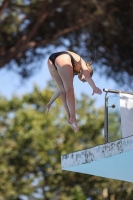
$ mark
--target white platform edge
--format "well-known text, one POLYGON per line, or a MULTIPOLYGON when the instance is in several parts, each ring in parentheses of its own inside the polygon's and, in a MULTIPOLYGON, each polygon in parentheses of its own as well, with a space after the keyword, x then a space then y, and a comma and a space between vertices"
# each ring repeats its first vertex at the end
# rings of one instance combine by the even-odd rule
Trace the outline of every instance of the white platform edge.
POLYGON ((92 162, 96 160, 98 160, 102 158, 106 158, 111 156, 123 153, 128 151, 133 150, 133 136, 132 136, 118 140, 105 144, 104 144, 94 147, 88 149, 82 150, 75 152, 67 154, 61 156, 61 166, 62 170, 67 170, 68 167, 70 167, 83 164, 92 162))

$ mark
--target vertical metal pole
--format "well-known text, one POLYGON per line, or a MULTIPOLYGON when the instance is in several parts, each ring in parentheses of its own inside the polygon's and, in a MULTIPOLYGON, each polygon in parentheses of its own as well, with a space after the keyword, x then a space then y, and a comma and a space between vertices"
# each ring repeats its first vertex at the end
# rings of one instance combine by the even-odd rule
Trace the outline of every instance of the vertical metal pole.
POLYGON ((106 92, 105 97, 105 108, 104 121, 104 135, 105 143, 108 143, 108 95, 107 97, 108 92, 106 92))

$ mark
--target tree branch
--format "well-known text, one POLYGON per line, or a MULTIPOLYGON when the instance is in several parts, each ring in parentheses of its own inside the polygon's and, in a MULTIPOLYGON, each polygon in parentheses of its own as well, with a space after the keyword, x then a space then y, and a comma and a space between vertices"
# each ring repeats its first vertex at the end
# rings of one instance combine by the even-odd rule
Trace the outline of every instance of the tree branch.
POLYGON ((5 59, 2 58, 0 62, 0 68, 4 67, 5 64, 9 62, 10 62, 10 60, 17 56, 17 53, 19 58, 19 52, 22 52, 26 50, 31 47, 34 48, 38 46, 42 46, 47 44, 48 43, 52 43, 57 39, 63 35, 71 32, 87 25, 90 24, 90 20, 89 22, 85 19, 78 19, 80 20, 76 21, 76 24, 59 32, 54 35, 52 39, 51 38, 44 40, 43 40, 40 42, 30 41, 36 33, 38 29, 42 23, 46 18, 48 14, 48 13, 44 12, 44 8, 43 7, 42 11, 36 21, 35 24, 28 34, 23 36, 22 37, 17 43, 17 44, 8 51, 4 56, 5 59))
POLYGON ((76 24, 70 27, 60 31, 61 32, 56 33, 52 38, 51 40, 51 38, 44 40, 38 41, 40 42, 31 41, 24 46, 24 48, 22 48, 22 51, 24 51, 29 48, 31 47, 34 48, 36 47, 45 45, 49 43, 52 43, 57 39, 63 35, 67 34, 71 32, 79 29, 83 27, 85 27, 85 26, 90 24, 90 20, 89 22, 85 19, 80 19, 80 20, 76 22, 76 24))
POLYGON ((0 15, 2 15, 3 11, 7 8, 10 2, 10 0, 6 0, 2 3, 4 4, 0 7, 0 15))
POLYGON ((0 61, 0 68, 4 67, 4 65, 8 63, 12 59, 21 51, 22 52, 25 47, 26 45, 27 47, 27 43, 32 39, 41 25, 48 15, 48 6, 45 4, 48 4, 47 1, 45 1, 42 6, 42 9, 39 14, 37 18, 32 26, 32 27, 28 33, 24 35, 23 35, 21 39, 17 41, 16 45, 13 46, 15 47, 11 47, 8 52, 4 55, 4 54, 4 50, 2 53, 4 56, 3 57, 0 61))

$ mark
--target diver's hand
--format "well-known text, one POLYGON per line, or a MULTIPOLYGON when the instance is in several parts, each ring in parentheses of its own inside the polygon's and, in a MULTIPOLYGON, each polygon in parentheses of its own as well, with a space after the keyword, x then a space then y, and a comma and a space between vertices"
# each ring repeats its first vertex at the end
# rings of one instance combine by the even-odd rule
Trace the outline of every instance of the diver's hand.
POLYGON ((49 110, 51 106, 52 105, 48 103, 44 108, 45 108, 46 112, 47 115, 49 111, 49 110))
POLYGON ((100 95, 102 94, 101 88, 100 90, 98 87, 94 87, 96 88, 93 88, 93 92, 92 95, 94 95, 96 93, 100 95))

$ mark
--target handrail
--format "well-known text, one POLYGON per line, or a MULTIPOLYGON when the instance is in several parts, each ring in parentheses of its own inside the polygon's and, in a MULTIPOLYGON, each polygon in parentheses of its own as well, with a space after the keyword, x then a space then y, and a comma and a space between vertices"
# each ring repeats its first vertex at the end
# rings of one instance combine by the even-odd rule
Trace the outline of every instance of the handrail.
POLYGON ((108 92, 106 92, 105 97, 105 103, 104 116, 104 137, 105 143, 108 143, 108 95, 107 97, 108 92))
POLYGON ((110 89, 104 88, 103 89, 104 92, 117 93, 122 93, 129 94, 133 95, 133 93, 132 92, 128 92, 117 90, 110 89))
POLYGON ((121 94, 119 93, 129 94, 133 95, 133 93, 132 92, 128 92, 117 90, 110 89, 104 88, 103 87, 103 91, 106 92, 105 97, 105 105, 104 120, 104 135, 105 143, 108 143, 108 93, 114 93, 121 94))

